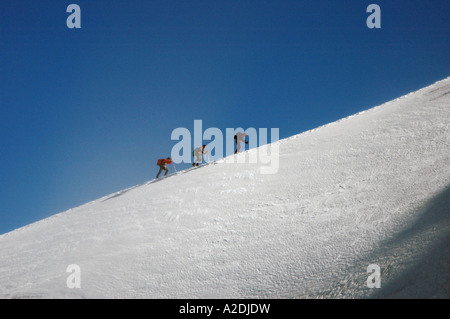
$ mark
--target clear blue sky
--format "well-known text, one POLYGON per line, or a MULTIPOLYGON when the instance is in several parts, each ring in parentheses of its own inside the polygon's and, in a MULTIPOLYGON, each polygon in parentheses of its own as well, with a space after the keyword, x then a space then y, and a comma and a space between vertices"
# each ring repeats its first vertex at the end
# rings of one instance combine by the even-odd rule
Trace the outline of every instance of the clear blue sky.
POLYGON ((450 0, 395 1, 299 0, 290 1, 238 0, 132 0, 93 0, 47 1, 2 0, 0 4, 0 234, 117 191, 153 179, 157 172, 156 159, 168 156, 175 142, 170 139, 171 131, 179 126, 193 129, 194 119, 202 119, 203 127, 232 128, 279 128, 281 139, 372 107, 450 76, 450 0), (81 29, 68 29, 66 8, 71 2, 81 6, 81 29), (368 29, 366 8, 373 2, 381 7, 381 29, 368 29))

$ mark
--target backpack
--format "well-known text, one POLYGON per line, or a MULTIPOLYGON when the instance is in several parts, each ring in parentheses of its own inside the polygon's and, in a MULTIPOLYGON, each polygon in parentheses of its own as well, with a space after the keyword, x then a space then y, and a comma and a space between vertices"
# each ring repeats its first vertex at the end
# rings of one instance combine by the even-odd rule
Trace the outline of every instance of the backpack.
POLYGON ((165 160, 163 159, 158 159, 157 161, 157 165, 163 165, 165 162, 165 160))

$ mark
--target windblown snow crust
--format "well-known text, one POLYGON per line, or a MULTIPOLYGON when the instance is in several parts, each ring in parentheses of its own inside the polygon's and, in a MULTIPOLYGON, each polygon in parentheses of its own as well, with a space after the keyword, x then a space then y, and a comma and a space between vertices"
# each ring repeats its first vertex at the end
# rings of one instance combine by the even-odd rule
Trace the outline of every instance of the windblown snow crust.
POLYGON ((279 172, 272 175, 261 175, 259 164, 229 164, 224 161, 124 190, 0 236, 0 297, 8 298, 373 298, 448 298, 450 283, 449 267, 450 213, 450 77, 429 87, 331 124, 279 141, 279 172), (367 288, 367 267, 373 264, 380 266, 381 288, 367 288), (67 266, 77 264, 80 270, 80 288, 69 288, 67 266))

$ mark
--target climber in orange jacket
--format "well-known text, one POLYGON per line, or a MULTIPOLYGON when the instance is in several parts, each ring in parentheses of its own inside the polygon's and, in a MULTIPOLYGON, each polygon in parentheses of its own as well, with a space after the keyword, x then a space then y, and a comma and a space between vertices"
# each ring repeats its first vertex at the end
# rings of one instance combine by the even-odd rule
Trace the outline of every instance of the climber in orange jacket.
POLYGON ((166 164, 171 164, 172 162, 171 158, 169 157, 165 159, 158 159, 157 164, 160 168, 158 173, 156 177, 157 178, 159 178, 160 173, 164 170, 165 170, 165 172, 164 176, 166 176, 168 172, 168 169, 166 164))

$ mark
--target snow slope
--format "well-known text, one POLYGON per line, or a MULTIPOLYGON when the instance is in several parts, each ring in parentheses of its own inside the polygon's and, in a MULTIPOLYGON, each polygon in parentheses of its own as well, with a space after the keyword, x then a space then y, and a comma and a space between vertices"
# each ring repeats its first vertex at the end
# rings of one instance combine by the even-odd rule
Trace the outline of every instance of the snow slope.
POLYGON ((334 123, 279 141, 280 165, 277 175, 261 175, 258 164, 240 164, 218 163, 124 190, 0 236, 0 297, 5 298, 370 298, 420 297, 431 298, 448 298, 450 294, 449 254, 450 230, 450 77, 429 87, 334 123), (381 288, 369 289, 366 284, 369 264, 377 264, 381 269, 381 288), (65 271, 70 263, 80 266, 81 288, 67 288, 66 281, 70 274, 65 271))

